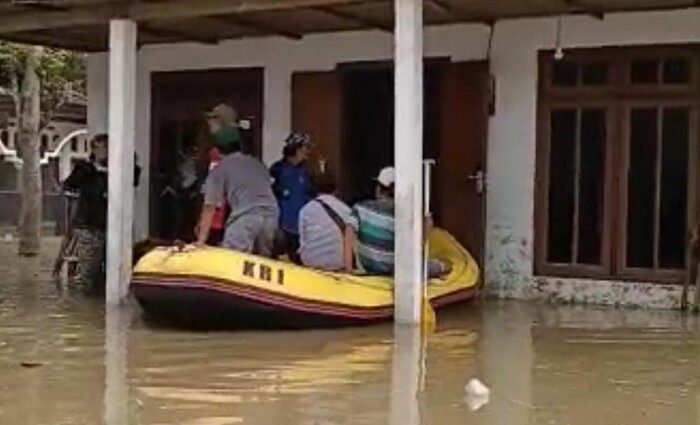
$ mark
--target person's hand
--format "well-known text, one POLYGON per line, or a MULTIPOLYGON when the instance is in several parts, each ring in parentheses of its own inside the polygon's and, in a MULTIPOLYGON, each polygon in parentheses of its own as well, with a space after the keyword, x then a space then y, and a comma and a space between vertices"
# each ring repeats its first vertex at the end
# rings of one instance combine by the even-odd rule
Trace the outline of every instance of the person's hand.
POLYGON ((185 253, 190 252, 204 248, 207 246, 206 244, 198 241, 193 242, 193 243, 185 245, 181 247, 172 247, 172 250, 173 249, 177 252, 185 253))

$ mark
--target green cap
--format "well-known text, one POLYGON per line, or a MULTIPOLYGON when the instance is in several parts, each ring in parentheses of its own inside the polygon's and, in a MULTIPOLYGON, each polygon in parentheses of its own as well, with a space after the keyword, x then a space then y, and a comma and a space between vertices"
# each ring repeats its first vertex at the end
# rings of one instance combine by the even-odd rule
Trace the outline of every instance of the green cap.
POLYGON ((240 144, 242 140, 240 129, 238 127, 230 126, 223 126, 215 135, 215 145, 225 148, 230 148, 240 144))

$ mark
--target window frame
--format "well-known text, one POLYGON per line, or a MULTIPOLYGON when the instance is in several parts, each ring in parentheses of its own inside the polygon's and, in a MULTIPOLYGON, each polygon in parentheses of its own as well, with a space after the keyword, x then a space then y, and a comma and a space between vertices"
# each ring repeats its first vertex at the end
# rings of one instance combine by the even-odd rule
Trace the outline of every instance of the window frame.
MULTIPOLYGON (((553 86, 552 81, 553 51, 540 51, 538 57, 538 81, 536 131, 536 151, 534 225, 534 274, 538 276, 627 281, 646 281, 660 283, 679 283, 684 275, 684 270, 677 269, 630 268, 625 266, 627 229, 627 173, 629 165, 629 105, 645 105, 658 107, 685 106, 690 108, 688 159, 687 216, 686 230, 690 229, 699 213, 696 203, 700 198, 700 188, 697 184, 700 146, 700 50, 696 44, 682 45, 613 47, 567 50, 564 58, 580 63, 608 61, 609 65, 607 84, 598 86, 553 86), (578 109, 603 107, 606 111, 606 122, 603 211, 600 266, 568 263, 552 263, 547 260, 549 213, 549 178, 551 114, 554 109, 566 107, 578 109), (631 84, 628 79, 632 60, 646 59, 661 59, 685 57, 690 60, 690 80, 688 84, 631 84)), ((663 65, 658 65, 662 73, 663 65)))
MULTIPOLYGON (((547 261, 548 245, 550 172, 549 168, 551 148, 550 143, 538 143, 537 161, 536 200, 535 214, 536 232, 535 254, 538 266, 538 271, 546 275, 569 277, 577 277, 584 276, 594 278, 604 278, 609 275, 612 265, 612 259, 605 253, 610 251, 610 246, 612 242, 609 232, 605 231, 612 219, 611 203, 612 189, 610 185, 604 184, 603 207, 603 229, 601 241, 601 265, 562 263, 555 263, 547 261)), ((603 178, 606 182, 612 170, 613 160, 612 156, 613 150, 609 148, 609 140, 615 118, 615 111, 608 107, 606 103, 598 101, 574 102, 568 101, 542 102, 549 114, 540 114, 540 124, 538 128, 538 139, 550 141, 551 117, 551 111, 558 108, 587 109, 601 109, 605 110, 606 124, 605 149, 603 169, 603 178)), ((574 210, 574 221, 577 216, 574 210)), ((572 251, 572 257, 576 254, 572 251)))
MULTIPOLYGON (((617 275, 623 279, 638 280, 648 280, 662 282, 677 281, 684 278, 685 269, 660 269, 655 263, 653 268, 628 267, 626 263, 627 251, 627 225, 629 196, 628 191, 628 180, 630 161, 630 137, 631 129, 629 125, 623 125, 621 129, 621 136, 619 152, 617 188, 619 195, 617 199, 618 213, 615 228, 618 232, 617 247, 614 252, 617 275)), ((697 161, 693 162, 697 155, 691 152, 697 151, 698 131, 698 102, 679 100, 648 101, 637 100, 623 102, 622 111, 622 122, 629 124, 632 108, 661 108, 686 107, 689 111, 687 180, 686 197, 687 202, 686 211, 686 235, 693 221, 695 205, 695 192, 697 169, 697 161)), ((660 201, 656 198, 654 207, 656 211, 654 215, 656 220, 655 227, 658 223, 658 210, 660 201)), ((654 240, 654 262, 658 261, 658 240, 654 240)), ((660 154, 656 159, 657 163, 662 160, 660 154)), ((661 188, 656 187, 657 197, 661 188)), ((655 228, 655 233, 661 232, 655 228)))

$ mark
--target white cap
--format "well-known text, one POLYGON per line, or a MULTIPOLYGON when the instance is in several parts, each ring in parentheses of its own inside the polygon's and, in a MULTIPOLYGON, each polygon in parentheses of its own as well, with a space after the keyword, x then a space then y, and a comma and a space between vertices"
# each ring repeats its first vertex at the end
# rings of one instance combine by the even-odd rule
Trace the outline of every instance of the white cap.
POLYGON ((380 172, 375 180, 380 184, 385 187, 390 187, 394 185, 395 181, 395 171, 393 167, 384 167, 380 172))

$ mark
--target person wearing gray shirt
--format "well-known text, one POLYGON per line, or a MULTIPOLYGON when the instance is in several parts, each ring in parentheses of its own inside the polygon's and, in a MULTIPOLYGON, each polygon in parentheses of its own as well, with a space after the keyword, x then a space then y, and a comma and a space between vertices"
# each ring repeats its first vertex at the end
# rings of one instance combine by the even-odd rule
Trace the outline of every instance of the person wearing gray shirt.
POLYGON ((357 222, 348 206, 335 196, 336 185, 330 174, 326 173, 325 175, 317 177, 315 184, 319 194, 316 198, 308 202, 301 210, 299 216, 299 232, 300 244, 299 253, 302 263, 306 266, 329 271, 352 270, 353 266, 353 256, 354 232, 357 227, 357 222))
POLYGON ((198 231, 197 243, 204 244, 207 239, 216 207, 226 200, 231 210, 226 222, 222 246, 235 250, 270 257, 272 252, 279 214, 278 204, 271 188, 271 178, 265 165, 256 158, 240 153, 240 144, 234 144, 227 155, 209 174, 205 183, 204 200, 198 231))

